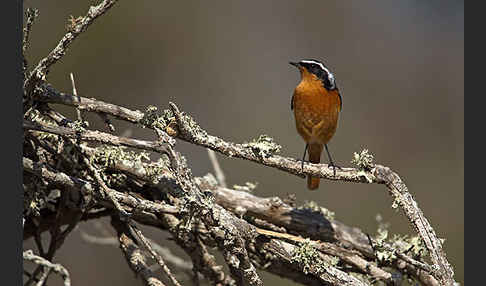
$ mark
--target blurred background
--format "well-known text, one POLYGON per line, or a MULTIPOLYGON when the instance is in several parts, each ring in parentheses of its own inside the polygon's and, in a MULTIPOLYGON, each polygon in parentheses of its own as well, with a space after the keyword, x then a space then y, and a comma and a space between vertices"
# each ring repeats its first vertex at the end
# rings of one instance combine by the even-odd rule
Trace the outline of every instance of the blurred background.
MULTIPOLYGON (((446 239, 444 247, 459 282, 464 283, 464 7, 463 1, 388 1, 384 0, 370 1, 159 1, 120 1, 75 41, 64 58, 52 68, 47 80, 59 90, 71 93, 69 73, 74 72, 78 94, 141 110, 152 104, 164 109, 172 101, 195 118, 209 133, 236 142, 248 141, 266 133, 283 146, 282 155, 301 158, 305 144, 296 131, 290 105, 291 95, 300 78, 297 70, 287 63, 305 58, 321 59, 333 72, 343 97, 343 107, 337 132, 328 147, 339 166, 351 166, 352 154, 366 148, 373 154, 377 163, 389 166, 400 174, 439 236, 446 239)), ((246 161, 218 156, 229 184, 259 183, 254 193, 259 196, 297 194, 298 204, 311 199, 336 213, 336 219, 375 235, 377 227, 376 215, 380 213, 392 233, 415 234, 404 215, 391 209, 392 200, 383 186, 332 182, 323 180, 318 191, 308 192, 304 179, 246 161)), ((100 230, 91 223, 81 223, 54 258, 68 268, 75 285, 139 285, 116 246, 94 245, 81 238, 82 232, 100 236, 100 230)), ((40 15, 32 30, 28 61, 31 66, 50 52, 65 33, 68 16, 85 16, 89 5, 100 1, 44 1, 24 0, 24 8, 38 8, 40 15)), ((178 141, 177 149, 185 154, 195 175, 203 175, 213 171, 205 149, 178 141)), ((114 121, 118 135, 129 130, 134 137, 154 139, 150 131, 114 121)), ((187 260, 163 232, 151 231, 149 236, 187 260)), ((265 285, 295 285, 290 281, 262 272, 265 285)), ((98 117, 89 117, 93 128, 104 128, 98 117)), ((51 274, 52 285, 61 285, 61 279, 51 274)), ((35 248, 31 240, 24 242, 24 249, 35 248)), ((74 110, 64 107, 65 112, 74 118, 74 110)), ((188 283, 189 277, 181 272, 181 280, 188 283)), ((107 220, 100 225, 110 231, 107 220)), ((320 160, 328 161, 324 154, 320 160)))

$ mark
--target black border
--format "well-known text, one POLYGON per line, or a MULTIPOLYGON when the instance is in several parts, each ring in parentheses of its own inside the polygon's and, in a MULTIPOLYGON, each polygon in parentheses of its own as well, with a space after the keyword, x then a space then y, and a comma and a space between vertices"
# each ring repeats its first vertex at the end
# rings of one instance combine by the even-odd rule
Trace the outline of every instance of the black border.
POLYGON ((1 66, 2 70, 1 80, 3 88, 1 97, 3 109, 0 113, 0 118, 3 128, 3 143, 1 156, 3 169, 1 173, 3 185, 1 189, 2 195, 0 210, 0 224, 5 233, 1 236, 2 244, 2 285, 22 285, 22 271, 23 267, 22 250, 23 235, 22 222, 23 196, 22 185, 22 167, 21 163, 23 135, 22 126, 22 73, 21 54, 23 7, 23 1, 3 1, 0 31, 2 38, 2 51, 3 58, 1 66))

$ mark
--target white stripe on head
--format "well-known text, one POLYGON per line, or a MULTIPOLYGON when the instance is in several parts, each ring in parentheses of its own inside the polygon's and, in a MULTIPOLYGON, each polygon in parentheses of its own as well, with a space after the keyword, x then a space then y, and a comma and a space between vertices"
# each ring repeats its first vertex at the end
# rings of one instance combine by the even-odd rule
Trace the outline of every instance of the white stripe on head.
POLYGON ((301 60, 302 63, 316 64, 320 66, 321 69, 326 71, 328 76, 328 79, 332 86, 332 88, 335 88, 335 79, 333 74, 320 62, 319 62, 312 60, 301 60))

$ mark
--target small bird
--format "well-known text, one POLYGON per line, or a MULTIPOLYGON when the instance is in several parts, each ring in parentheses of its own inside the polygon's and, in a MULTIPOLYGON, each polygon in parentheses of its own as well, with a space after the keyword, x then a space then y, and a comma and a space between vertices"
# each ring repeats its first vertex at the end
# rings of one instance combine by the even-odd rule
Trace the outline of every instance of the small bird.
MULTIPOLYGON (((323 63, 317 60, 311 59, 306 59, 298 62, 290 62, 290 64, 298 68, 302 79, 295 89, 291 101, 291 109, 294 113, 297 130, 306 143, 302 163, 302 170, 304 165, 304 161, 307 150, 309 151, 309 161, 312 163, 319 163, 322 150, 324 146, 328 155, 330 163, 336 175, 336 166, 333 161, 329 152, 327 144, 335 133, 338 123, 339 114, 342 108, 342 99, 339 91, 336 85, 335 77, 323 63)), ((307 182, 308 189, 313 190, 317 189, 319 185, 320 177, 307 175, 307 182)))

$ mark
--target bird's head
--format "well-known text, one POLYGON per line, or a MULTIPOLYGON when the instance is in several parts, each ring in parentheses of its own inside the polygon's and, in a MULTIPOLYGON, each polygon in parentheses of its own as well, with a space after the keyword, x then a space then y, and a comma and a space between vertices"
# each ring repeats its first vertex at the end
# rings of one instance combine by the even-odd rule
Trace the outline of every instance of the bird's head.
POLYGON ((334 76, 326 66, 321 62, 317 60, 311 59, 305 59, 298 62, 288 62, 292 65, 298 68, 301 74, 303 80, 311 79, 320 80, 323 84, 324 87, 328 90, 332 90, 336 89, 336 84, 334 76))

